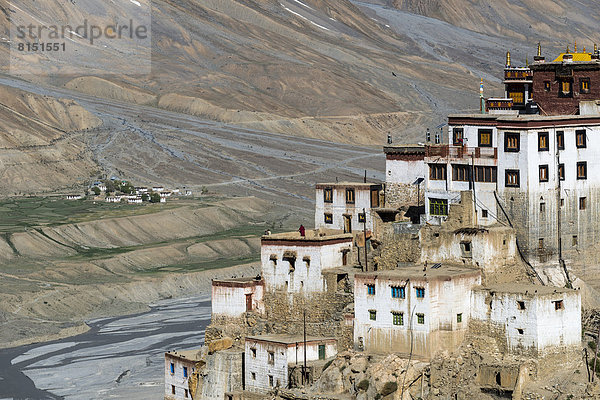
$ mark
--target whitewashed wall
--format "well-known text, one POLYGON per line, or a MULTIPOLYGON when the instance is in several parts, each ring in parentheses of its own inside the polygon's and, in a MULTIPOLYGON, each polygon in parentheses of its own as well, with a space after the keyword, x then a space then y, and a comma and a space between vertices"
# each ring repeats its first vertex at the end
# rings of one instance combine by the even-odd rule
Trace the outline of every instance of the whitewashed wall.
POLYGON ((336 186, 331 188, 333 189, 333 201, 330 203, 324 203, 324 189, 316 188, 315 223, 315 228, 320 228, 344 230, 344 214, 351 215, 351 227, 352 231, 362 231, 364 228, 364 223, 360 222, 358 215, 365 210, 366 216, 366 226, 367 230, 373 230, 373 220, 371 214, 371 189, 363 189, 355 188, 355 203, 346 203, 346 188, 353 188, 353 186, 336 186), (324 214, 329 213, 333 215, 333 220, 331 224, 325 223, 324 214))
POLYGON ((212 314, 217 316, 240 317, 246 312, 246 294, 252 294, 253 311, 261 313, 264 312, 263 293, 264 286, 260 283, 251 286, 241 287, 222 285, 218 282, 213 282, 212 287, 212 296, 211 300, 212 314))
POLYGON ((257 341, 246 339, 245 346, 245 377, 246 389, 250 391, 266 391, 272 388, 269 384, 269 375, 273 377, 273 385, 276 386, 279 380, 280 387, 286 388, 288 384, 288 362, 287 345, 278 343, 257 341), (269 364, 268 359, 268 351, 274 352, 274 364, 269 364), (253 357, 252 348, 256 348, 256 357, 253 357), (255 374, 255 379, 251 379, 253 371, 255 374))
MULTIPOLYGON (((188 369, 188 377, 195 371, 194 362, 175 357, 167 353, 165 355, 165 368, 164 372, 165 380, 165 397, 170 399, 185 400, 186 398, 184 395, 186 389, 189 390, 188 383, 188 378, 183 377, 183 368, 185 365, 188 369), (171 375, 170 364, 174 363, 174 373, 171 375), (175 385, 175 395, 172 394, 172 385, 175 385)), ((191 399, 191 395, 188 393, 187 399, 191 399)))

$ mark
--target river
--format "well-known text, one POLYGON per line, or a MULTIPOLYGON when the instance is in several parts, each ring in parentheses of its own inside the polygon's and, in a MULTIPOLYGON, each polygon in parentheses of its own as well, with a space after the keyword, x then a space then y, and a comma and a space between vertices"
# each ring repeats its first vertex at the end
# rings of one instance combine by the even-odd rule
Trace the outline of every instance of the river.
POLYGON ((203 342, 205 329, 210 321, 210 300, 206 297, 165 300, 152 305, 150 311, 140 314, 89 321, 90 330, 84 334, 51 342, 0 350, 0 399, 161 399, 164 394, 164 353, 169 350, 198 348, 203 342))

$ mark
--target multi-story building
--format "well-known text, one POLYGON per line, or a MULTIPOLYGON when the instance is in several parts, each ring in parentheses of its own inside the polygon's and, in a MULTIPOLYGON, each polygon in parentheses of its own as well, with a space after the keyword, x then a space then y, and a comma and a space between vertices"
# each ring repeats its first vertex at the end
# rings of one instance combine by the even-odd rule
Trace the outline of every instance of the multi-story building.
POLYGON ((576 290, 546 286, 537 286, 511 283, 474 288, 472 292, 471 317, 474 323, 479 325, 478 332, 486 332, 488 336, 497 338, 499 348, 507 352, 535 356, 542 356, 571 347, 581 346, 581 299, 580 292, 576 290))
POLYGON ((264 292, 264 282, 260 277, 249 277, 212 280, 212 291, 211 304, 213 317, 221 317, 238 318, 242 316, 247 312, 251 312, 264 313, 264 304, 263 300, 264 292))
POLYGON ((598 136, 600 129, 600 107, 591 99, 600 99, 600 62, 597 50, 593 53, 565 53, 552 62, 546 63, 539 54, 535 63, 527 68, 513 68, 509 64, 505 70, 505 82, 508 99, 488 99, 489 114, 472 114, 450 115, 448 119, 448 135, 441 145, 427 143, 424 161, 428 169, 425 178, 426 222, 435 224, 447 219, 448 205, 460 201, 460 191, 472 190, 476 224, 485 226, 499 222, 515 226, 521 252, 532 264, 536 265, 563 260, 569 261, 582 250, 597 242, 600 235, 600 210, 597 199, 600 182, 591 172, 599 166, 600 143, 598 136), (566 82, 558 87, 556 82, 566 82))
POLYGON ((434 356, 440 350, 454 350, 462 341, 467 330, 470 311, 470 289, 481 284, 481 273, 479 269, 447 264, 437 264, 425 269, 420 265, 404 267, 394 270, 355 274, 354 298, 355 302, 354 339, 356 348, 378 353, 400 352, 407 353, 413 352, 417 356, 429 358, 434 356))
POLYGON ((201 350, 188 350, 186 351, 172 351, 165 353, 165 400, 180 400, 191 399, 192 395, 190 391, 189 379, 192 373, 195 372, 196 364, 201 358, 201 350))
POLYGON ((371 214, 371 209, 380 207, 380 197, 383 197, 382 184, 368 183, 341 182, 337 183, 320 183, 316 185, 315 228, 322 228, 343 230, 344 233, 350 233, 354 231, 373 230, 373 220, 371 214))
POLYGON ((315 230, 306 230, 304 237, 298 232, 294 232, 266 235, 262 237, 261 250, 262 276, 264 280, 266 292, 283 291, 288 293, 301 294, 324 293, 328 288, 328 282, 324 274, 328 270, 335 270, 341 267, 351 265, 352 235, 341 233, 337 231, 315 230))
MULTIPOLYGON (((385 198, 385 207, 392 208, 397 208, 401 206, 414 205, 422 205, 424 195, 422 183, 425 177, 426 170, 426 166, 423 161, 425 157, 425 147, 422 145, 389 145, 384 147, 384 152, 386 156, 386 175, 385 198)), ((442 141, 439 133, 436 137, 438 141, 442 141)))
POLYGON ((314 366, 315 362, 328 360, 337 355, 337 342, 335 338, 327 337, 303 337, 303 335, 261 335, 245 337, 245 381, 247 390, 257 392, 271 390, 276 387, 281 388, 295 387, 302 383, 302 371, 305 360, 307 368, 304 374, 305 383, 312 382, 315 371, 314 366))

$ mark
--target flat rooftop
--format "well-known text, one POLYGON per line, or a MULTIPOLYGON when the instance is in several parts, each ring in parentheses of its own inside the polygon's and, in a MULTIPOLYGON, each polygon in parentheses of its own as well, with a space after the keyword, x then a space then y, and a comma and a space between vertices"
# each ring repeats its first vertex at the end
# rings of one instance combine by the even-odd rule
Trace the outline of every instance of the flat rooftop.
POLYGON ((330 240, 346 240, 351 241, 354 236, 350 233, 344 233, 340 230, 326 229, 305 229, 305 236, 301 236, 299 231, 288 232, 265 235, 261 237, 262 241, 295 241, 318 242, 322 242, 330 240))
POLYGON ((575 293, 577 290, 559 287, 517 283, 506 283, 502 284, 498 284, 474 287, 474 290, 487 291, 500 293, 521 294, 525 294, 534 296, 537 295, 546 295, 558 293, 575 293))
POLYGON ((550 121, 573 120, 600 119, 600 116, 590 115, 548 115, 526 114, 513 115, 511 114, 488 114, 467 113, 463 114, 449 114, 448 119, 474 119, 485 120, 508 121, 550 121))
POLYGON ((200 361, 201 357, 201 350, 199 349, 192 349, 192 350, 170 351, 166 353, 169 354, 169 355, 183 359, 189 360, 192 361, 200 361))
POLYGON ((252 277, 247 277, 231 278, 213 279, 213 282, 221 282, 240 283, 244 283, 256 281, 260 281, 261 280, 260 276, 256 277, 256 276, 252 277))
MULTIPOLYGON (((283 344, 288 344, 303 343, 304 339, 303 335, 279 334, 271 334, 269 335, 265 335, 247 336, 246 339, 258 341, 262 341, 278 343, 283 344)), ((307 342, 324 341, 337 340, 333 337, 307 336, 306 340, 307 342)))
POLYGON ((383 183, 367 182, 360 181, 354 182, 347 181, 343 181, 341 182, 333 182, 317 183, 316 186, 317 188, 326 187, 324 186, 331 187, 340 187, 359 188, 364 187, 379 186, 383 183))
POLYGON ((369 272, 357 272, 354 277, 385 279, 397 280, 416 279, 431 279, 448 278, 472 275, 480 275, 481 271, 477 268, 466 267, 460 264, 455 264, 441 263, 441 267, 433 268, 437 263, 429 263, 425 272, 424 269, 424 264, 400 264, 399 267, 393 270, 384 270, 369 272))

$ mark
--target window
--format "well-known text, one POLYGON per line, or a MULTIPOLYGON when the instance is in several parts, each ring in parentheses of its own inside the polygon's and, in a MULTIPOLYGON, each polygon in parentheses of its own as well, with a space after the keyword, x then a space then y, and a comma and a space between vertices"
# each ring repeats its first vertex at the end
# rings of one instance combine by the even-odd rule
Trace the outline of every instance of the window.
POLYGON ((580 78, 579 82, 580 84, 580 93, 582 93, 586 94, 590 92, 590 78, 580 78))
POLYGON ((506 170, 505 173, 505 186, 508 187, 519 187, 520 183, 519 174, 519 170, 506 170))
POLYGON ((551 82, 549 81, 544 81, 544 89, 547 93, 548 92, 551 90, 551 82))
POLYGON ((367 294, 370 295, 375 295, 375 285, 373 284, 367 284, 367 294))
POLYGON ((324 216, 324 220, 325 224, 332 224, 333 222, 333 215, 330 213, 325 213, 324 216))
POLYGON ((174 372, 174 363, 170 363, 170 373, 173 374, 174 374, 175 370, 174 372))
POLYGON ((539 132, 538 135, 538 151, 548 151, 549 149, 549 136, 548 132, 539 132))
POLYGON ((377 208, 381 205, 379 203, 380 201, 379 196, 380 192, 379 189, 371 189, 370 196, 371 194, 371 208, 377 208))
POLYGON ((492 147, 492 130, 490 129, 479 129, 478 132, 478 146, 481 147, 492 147))
POLYGON ((577 235, 573 235, 572 238, 572 246, 577 246, 578 244, 578 237, 577 235))
POLYGON ((558 165, 558 174, 559 180, 565 180, 564 163, 563 165, 562 163, 558 165))
POLYGON ((188 389, 184 389, 184 397, 187 398, 189 397, 189 391, 188 389))
POLYGON ((517 328, 518 333, 521 335, 525 334, 524 333, 524 330, 521 328, 517 328))
POLYGON ((255 372, 251 372, 251 378, 252 380, 256 380, 256 374, 255 372))
POLYGON ((333 189, 331 188, 325 188, 324 191, 324 202, 327 203, 332 203, 333 201, 333 189))
POLYGON ((560 206, 563 207, 564 205, 564 198, 561 198, 560 201, 560 206))
POLYGON ((183 376, 184 378, 188 377, 188 369, 185 365, 183 368, 183 376))
POLYGON ((470 176, 471 166, 467 165, 453 165, 453 180, 456 181, 470 181, 470 176))
POLYGON ((251 352, 252 358, 256 358, 257 352, 256 348, 251 348, 251 352))
POLYGON ((577 130, 576 133, 576 147, 579 148, 586 148, 586 130, 577 130))
POLYGON ((462 241, 460 244, 461 249, 462 257, 471 258, 472 256, 472 251, 471 242, 469 241, 462 241))
POLYGON ((419 314, 421 313, 417 314, 417 320, 418 324, 424 324, 424 318, 425 318, 424 314, 419 314))
POLYGON ((505 152, 519 152, 520 148, 520 134, 518 133, 514 133, 509 132, 505 133, 505 152))
POLYGON ((366 218, 365 213, 359 213, 358 216, 358 222, 360 223, 364 223, 366 222, 366 218))
POLYGON ((544 248, 544 240, 543 238, 539 238, 538 244, 538 248, 539 250, 543 250, 544 248))
POLYGON ((319 344, 318 347, 318 354, 319 360, 324 360, 326 357, 326 349, 324 344, 319 344))
POLYGON ((372 320, 376 320, 376 310, 369 310, 369 319, 372 320))
POLYGON ((515 105, 516 104, 524 104, 524 93, 522 92, 509 92, 508 95, 508 97, 512 99, 515 105))
POLYGON ((475 182, 484 182, 493 183, 497 181, 497 167, 493 167, 475 166, 475 182))
POLYGON ((581 180, 582 179, 587 179, 587 162, 577 162, 577 179, 581 180))
POLYGON ((274 376, 270 375, 268 377, 269 386, 272 387, 274 386, 274 382, 273 377, 274 376))
POLYGON ((416 297, 419 298, 424 298, 425 294, 425 289, 423 288, 416 288, 416 297))
POLYGON ((430 173, 430 179, 433 180, 446 180, 446 165, 442 164, 431 164, 429 165, 430 173))
POLYGON ((548 182, 548 165, 540 165, 539 168, 539 181, 542 182, 548 182))
POLYGON ((484 209, 480 210, 482 211, 482 215, 481 213, 482 218, 488 218, 488 210, 484 209))
POLYGON ((268 364, 274 365, 274 352, 272 351, 268 351, 268 364))
POLYGON ((556 136, 557 146, 558 150, 564 150, 565 147, 564 142, 564 131, 558 131, 556 132, 556 136))
POLYGON ((392 298, 400 298, 404 299, 405 297, 405 287, 393 287, 395 286, 391 287, 391 292, 392 298))
POLYGON ((346 203, 354 203, 355 201, 355 192, 353 188, 347 188, 346 191, 346 203))
POLYGON ((541 202, 539 207, 540 213, 545 213, 546 209, 546 204, 543 202, 541 202))
POLYGON ((171 385, 171 394, 175 395, 176 393, 175 385, 171 385))
POLYGON ((580 210, 584 210, 586 209, 586 205, 587 201, 586 197, 580 197, 579 200, 579 208, 580 210))
POLYGON ((458 146, 463 146, 464 132, 463 128, 453 128, 453 145, 458 146))
POLYGON ((563 300, 557 300, 559 301, 554 301, 555 309, 555 310, 559 310, 564 309, 564 307, 563 300))
POLYGON ((462 313, 458 313, 460 314, 457 314, 457 323, 461 323, 462 321, 462 313))
POLYGON ((517 305, 519 310, 525 310, 525 305, 524 301, 517 301, 517 305))
POLYGON ((444 199, 439 199, 431 198, 429 199, 430 211, 430 215, 447 216, 448 214, 448 200, 444 199))
POLYGON ((399 312, 392 312, 393 320, 393 325, 395 325, 399 326, 403 325, 403 313, 399 312))
POLYGON ((572 97, 572 81, 568 81, 564 80, 566 81, 561 81, 560 84, 559 97, 572 97))

